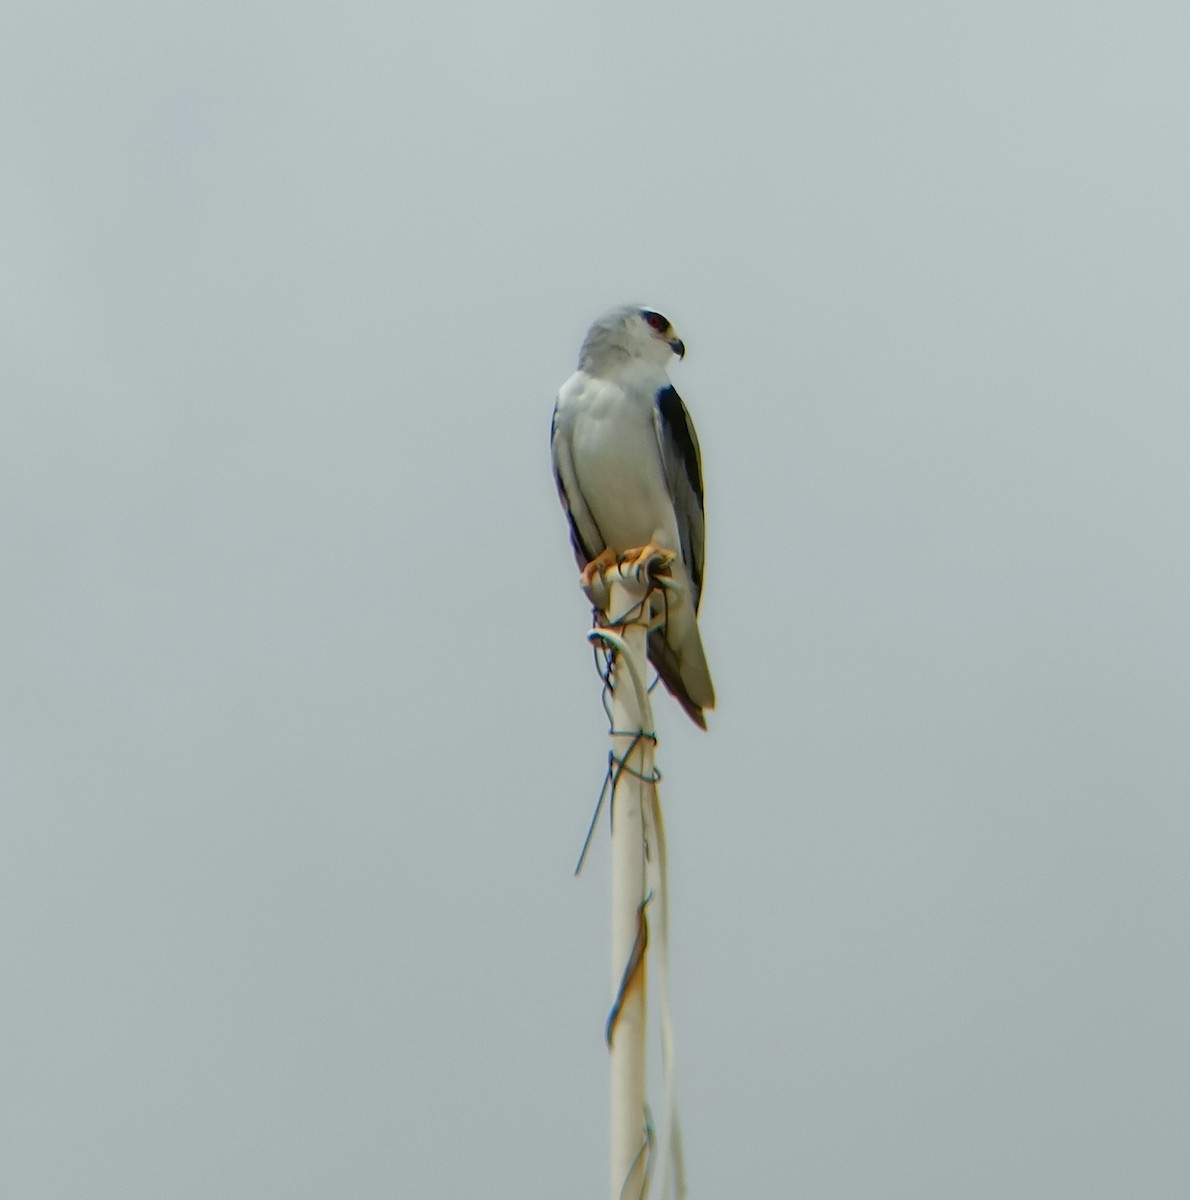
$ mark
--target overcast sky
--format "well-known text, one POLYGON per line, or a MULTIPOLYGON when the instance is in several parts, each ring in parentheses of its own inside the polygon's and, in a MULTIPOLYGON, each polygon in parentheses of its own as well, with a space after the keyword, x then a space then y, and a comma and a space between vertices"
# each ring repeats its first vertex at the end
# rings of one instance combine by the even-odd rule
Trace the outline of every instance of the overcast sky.
POLYGON ((659 693, 660 759, 672 853, 675 1008, 691 1196, 834 1200, 1181 1200, 1190 1193, 1190 608, 1187 350, 1190 321, 1190 11, 1183 3, 632 3, 8 3, 0 47, 0 1024, 0 1193, 8 1200, 270 1200, 606 1196, 607 842, 570 876, 602 776, 606 729, 546 440, 552 402, 593 316, 619 301, 642 299, 670 317, 690 352, 672 373, 702 436, 709 522, 702 630, 720 701, 703 736, 659 693))

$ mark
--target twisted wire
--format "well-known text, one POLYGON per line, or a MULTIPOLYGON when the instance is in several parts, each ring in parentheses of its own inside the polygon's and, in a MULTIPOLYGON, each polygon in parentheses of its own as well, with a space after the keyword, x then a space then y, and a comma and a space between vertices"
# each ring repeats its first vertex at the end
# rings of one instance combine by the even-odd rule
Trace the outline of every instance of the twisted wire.
MULTIPOLYGON (((601 703, 608 721, 609 737, 631 739, 621 751, 609 750, 606 771, 574 872, 576 876, 581 872, 592 842, 595 830, 605 802, 610 795, 609 814, 609 828, 614 828, 615 790, 624 773, 652 786, 660 783, 663 777, 656 765, 648 772, 643 772, 630 763, 633 753, 644 739, 657 745, 657 734, 640 730, 619 730, 614 727, 613 706, 619 651, 607 642, 592 636, 593 662, 601 683, 601 703)), ((594 629, 618 630, 647 618, 652 592, 625 613, 614 619, 607 618, 597 609, 592 609, 594 629)), ((651 694, 659 679, 655 674, 646 691, 651 694)))

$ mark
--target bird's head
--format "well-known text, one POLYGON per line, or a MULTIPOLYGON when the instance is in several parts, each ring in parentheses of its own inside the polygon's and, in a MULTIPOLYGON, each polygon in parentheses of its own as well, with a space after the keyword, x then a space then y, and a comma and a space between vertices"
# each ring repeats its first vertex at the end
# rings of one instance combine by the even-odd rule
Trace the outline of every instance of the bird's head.
POLYGON ((580 357, 580 366, 599 366, 602 361, 619 357, 643 359, 665 368, 672 354, 684 359, 685 347, 667 318, 655 310, 638 305, 626 305, 611 310, 599 318, 590 329, 580 357))

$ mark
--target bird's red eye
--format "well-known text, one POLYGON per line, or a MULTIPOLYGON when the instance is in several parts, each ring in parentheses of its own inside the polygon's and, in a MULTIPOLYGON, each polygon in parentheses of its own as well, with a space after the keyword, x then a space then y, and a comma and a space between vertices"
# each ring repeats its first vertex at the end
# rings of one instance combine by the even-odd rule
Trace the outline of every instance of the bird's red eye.
POLYGON ((669 327, 669 322, 665 317, 658 313, 652 312, 645 312, 643 315, 646 322, 653 330, 659 333, 665 333, 669 327))

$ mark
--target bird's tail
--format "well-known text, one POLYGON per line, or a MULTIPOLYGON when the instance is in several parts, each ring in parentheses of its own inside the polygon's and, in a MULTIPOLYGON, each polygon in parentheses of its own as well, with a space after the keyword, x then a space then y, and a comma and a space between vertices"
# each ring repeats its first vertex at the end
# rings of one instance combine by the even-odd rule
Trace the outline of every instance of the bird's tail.
POLYGON ((700 728, 706 729, 704 710, 715 706, 715 695, 693 608, 686 595, 675 603, 671 602, 666 625, 650 634, 648 640, 649 657, 666 687, 700 728))

